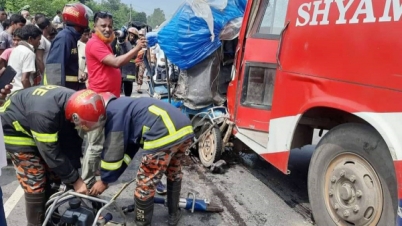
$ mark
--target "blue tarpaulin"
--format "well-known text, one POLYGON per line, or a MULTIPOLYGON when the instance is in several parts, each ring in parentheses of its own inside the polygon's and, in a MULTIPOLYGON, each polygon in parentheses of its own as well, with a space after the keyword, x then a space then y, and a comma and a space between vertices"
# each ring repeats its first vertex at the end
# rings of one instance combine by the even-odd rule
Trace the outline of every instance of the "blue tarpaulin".
MULTIPOLYGON (((187 69, 192 67, 210 55, 221 46, 221 42, 219 38, 220 33, 223 29, 230 21, 243 16, 247 0, 191 0, 183 4, 177 11, 169 22, 158 31, 157 36, 157 41, 168 59, 174 64, 183 69, 187 69)), ((150 39, 148 36, 148 41, 154 42, 153 34, 150 39)))
POLYGON ((157 32, 148 32, 146 35, 147 40, 148 42, 148 46, 152 46, 151 47, 157 44, 158 42, 157 37, 158 39, 158 35, 157 32))

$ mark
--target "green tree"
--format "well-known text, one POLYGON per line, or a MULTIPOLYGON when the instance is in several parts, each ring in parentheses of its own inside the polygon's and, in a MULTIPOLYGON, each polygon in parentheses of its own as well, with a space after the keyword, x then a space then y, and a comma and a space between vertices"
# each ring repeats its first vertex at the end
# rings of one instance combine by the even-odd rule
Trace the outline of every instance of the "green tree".
MULTIPOLYGON (((106 0, 99 4, 99 9, 103 11, 107 11, 113 15, 114 26, 115 28, 119 28, 124 25, 125 25, 129 22, 129 18, 130 8, 119 0, 106 0)), ((98 10, 97 10, 93 12, 100 11, 98 10)))
MULTIPOLYGON (((38 13, 42 13, 51 18, 55 16, 57 10, 62 11, 65 4, 78 1, 85 4, 87 6, 95 13, 99 11, 106 11, 110 12, 113 16, 114 22, 114 27, 119 28, 129 22, 130 8, 129 6, 121 2, 121 0, 104 0, 100 1, 96 0, 0 0, 0 6, 4 6, 8 12, 13 13, 18 13, 21 8, 27 5, 30 6, 29 10, 32 16, 38 13)), ((139 15, 140 21, 146 23, 146 13, 139 13, 132 11, 132 15, 139 15)), ((89 18, 90 20, 90 27, 93 28, 93 18, 89 18)))
POLYGON ((154 28, 158 25, 159 25, 166 20, 164 11, 159 8, 155 8, 154 11, 151 15, 147 17, 147 21, 148 25, 149 25, 153 28, 154 28))
POLYGON ((33 15, 37 13, 42 13, 46 15, 47 16, 51 17, 55 15, 57 10, 62 10, 65 4, 71 2, 75 2, 71 0, 6 0, 1 2, 5 3, 6 10, 9 12, 14 13, 18 13, 21 9, 23 7, 27 5, 29 5, 29 10, 31 13, 33 15))
POLYGON ((132 19, 132 21, 138 21, 140 22, 147 23, 147 17, 145 12, 137 12, 139 13, 134 13, 132 19))

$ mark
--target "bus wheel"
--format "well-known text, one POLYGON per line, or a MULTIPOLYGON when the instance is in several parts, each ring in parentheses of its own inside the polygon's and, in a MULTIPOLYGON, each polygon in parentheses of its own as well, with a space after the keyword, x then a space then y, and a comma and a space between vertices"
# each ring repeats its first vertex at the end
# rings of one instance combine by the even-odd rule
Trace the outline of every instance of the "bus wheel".
POLYGON ((308 190, 310 202, 315 220, 317 225, 353 225, 357 226, 376 225, 395 225, 398 202, 397 195, 397 186, 394 166, 393 161, 386 144, 378 132, 373 128, 367 125, 361 124, 350 123, 338 126, 329 131, 318 144, 310 164, 308 176, 308 190))
MULTIPOLYGON (((212 164, 220 159, 222 153, 223 143, 221 132, 217 126, 215 126, 199 141, 198 146, 198 151, 200 160, 202 164, 206 167, 210 167, 212 164)), ((203 130, 202 128, 203 133, 209 128, 211 124, 207 123, 203 126, 203 130)))

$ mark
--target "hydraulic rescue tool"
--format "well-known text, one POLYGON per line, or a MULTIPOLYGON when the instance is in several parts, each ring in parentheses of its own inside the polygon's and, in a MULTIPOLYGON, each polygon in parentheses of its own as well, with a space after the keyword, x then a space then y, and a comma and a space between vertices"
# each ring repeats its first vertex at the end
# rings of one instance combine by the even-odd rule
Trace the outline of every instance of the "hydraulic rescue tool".
MULTIPOLYGON (((179 208, 183 208, 184 209, 189 210, 193 213, 194 211, 207 212, 222 212, 223 208, 214 204, 211 204, 209 200, 207 199, 202 200, 200 199, 196 199, 196 198, 195 194, 190 192, 187 197, 188 198, 180 198, 179 204, 179 208)), ((167 205, 167 201, 165 198, 155 197, 154 199, 154 203, 159 204, 167 205)), ((130 205, 122 208, 123 212, 126 213, 134 211, 135 205, 130 205)))
MULTIPOLYGON (((45 221, 42 226, 123 226, 127 225, 125 213, 134 211, 134 205, 130 205, 122 208, 118 207, 116 200, 120 195, 135 179, 124 184, 122 187, 109 201, 87 195, 79 194, 68 188, 63 184, 57 189, 60 191, 52 195, 46 205, 45 221), (101 215, 109 207, 113 207, 119 214, 123 222, 121 223, 112 221, 113 217, 112 213, 108 213, 101 215), (61 215, 59 212, 62 205, 67 203, 68 202, 69 206, 61 215)), ((181 198, 178 207, 189 210, 193 213, 194 211, 211 212, 222 212, 223 208, 219 206, 212 204, 206 199, 196 199, 195 193, 188 193, 187 198, 181 198)), ((166 205, 167 201, 163 198, 155 197, 155 203, 166 205)))
POLYGON ((122 192, 125 189, 136 180, 132 180, 123 185, 121 189, 108 201, 95 197, 77 193, 70 189, 68 189, 66 185, 62 184, 59 188, 59 192, 52 195, 46 204, 45 220, 42 226, 126 226, 126 217, 122 210, 117 205, 116 200, 122 192), (123 220, 124 223, 112 222, 113 216, 110 212, 102 216, 101 213, 108 208, 114 206, 123 220), (67 202, 69 203, 69 208, 62 213, 64 214, 59 214, 59 207, 60 207, 67 202), (83 201, 88 201, 92 203, 92 205, 88 205, 83 201))

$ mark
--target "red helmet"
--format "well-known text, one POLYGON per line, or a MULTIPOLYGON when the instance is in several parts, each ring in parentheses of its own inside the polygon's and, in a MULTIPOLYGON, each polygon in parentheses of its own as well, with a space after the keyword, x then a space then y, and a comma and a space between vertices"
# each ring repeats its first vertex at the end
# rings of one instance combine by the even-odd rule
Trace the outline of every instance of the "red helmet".
POLYGON ((83 27, 88 27, 88 22, 89 18, 93 16, 93 14, 92 10, 88 8, 88 7, 81 3, 72 3, 70 4, 66 4, 63 10, 62 14, 63 20, 66 24, 78 26, 83 27))
POLYGON ((74 123, 77 129, 82 129, 85 131, 91 131, 100 127, 104 126, 106 119, 106 113, 103 98, 92 90, 80 90, 72 95, 67 102, 65 112, 66 119, 74 123))
POLYGON ((112 100, 118 98, 115 95, 110 92, 101 92, 103 93, 99 93, 99 94, 102 98, 104 102, 105 106, 105 108, 107 107, 108 103, 112 100))

